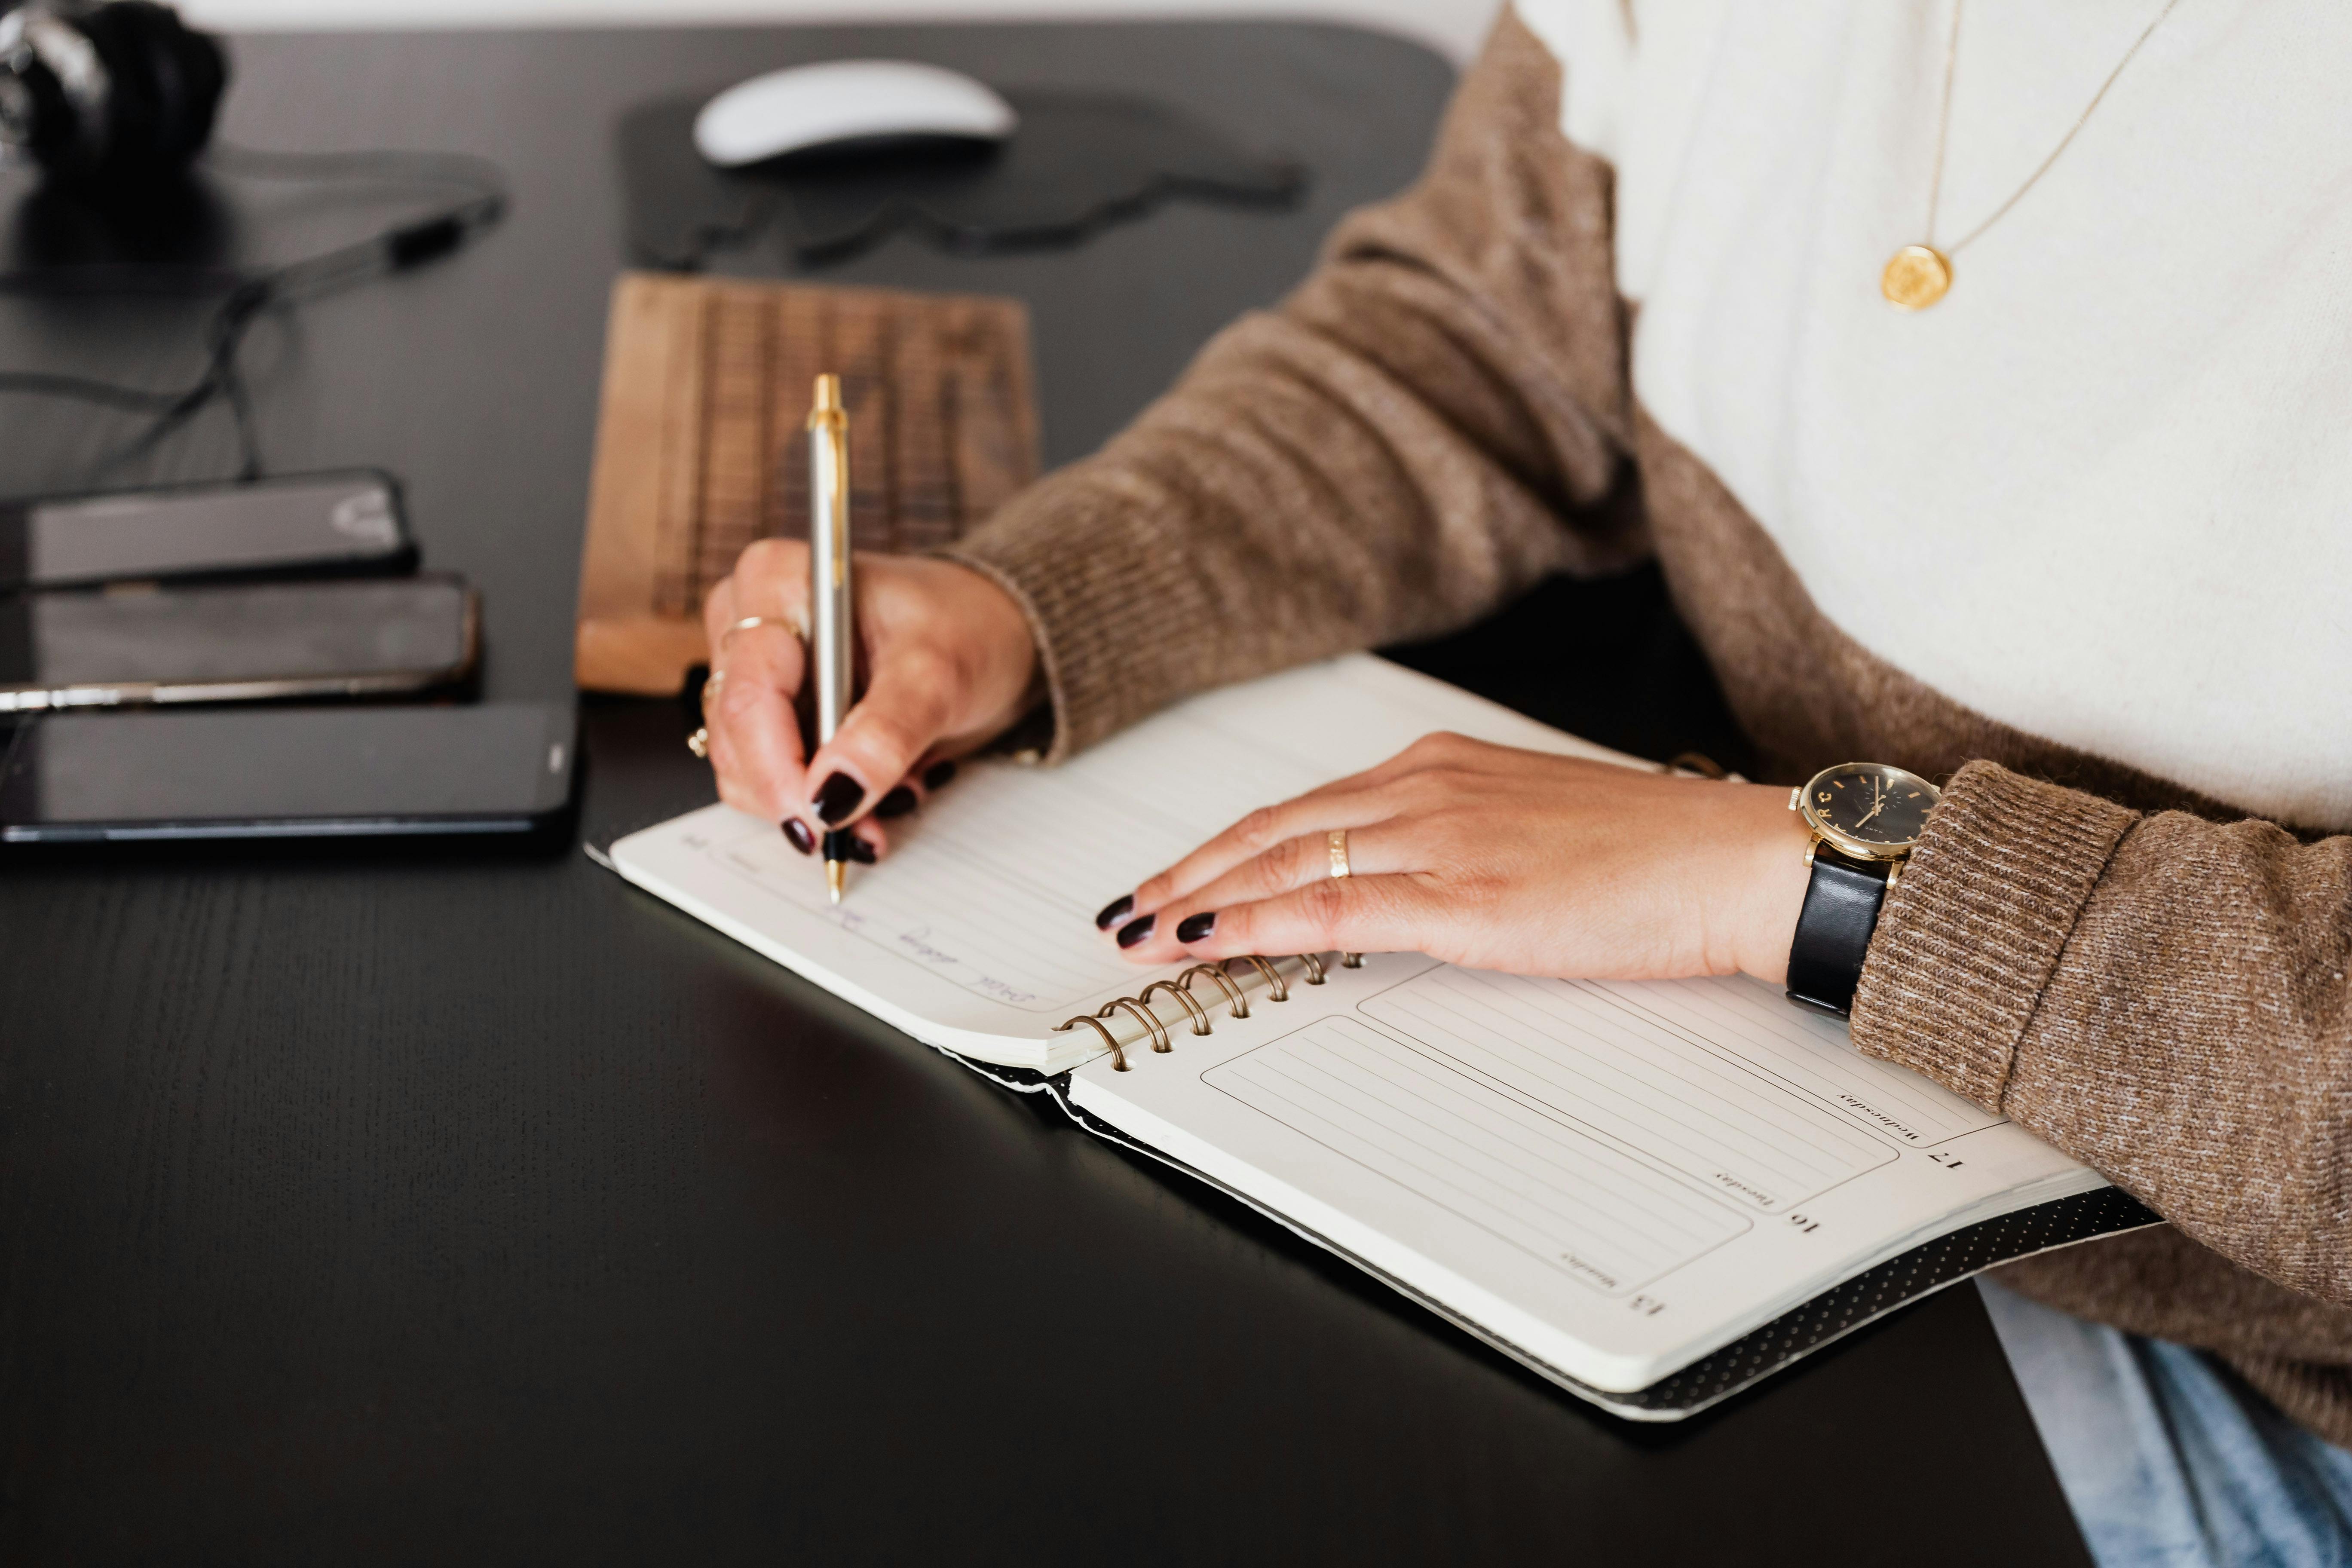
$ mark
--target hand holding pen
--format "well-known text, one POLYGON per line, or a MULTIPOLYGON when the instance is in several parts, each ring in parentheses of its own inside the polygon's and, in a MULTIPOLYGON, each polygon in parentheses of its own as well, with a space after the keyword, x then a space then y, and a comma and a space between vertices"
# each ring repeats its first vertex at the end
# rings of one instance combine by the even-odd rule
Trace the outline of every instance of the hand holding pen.
POLYGON ((954 774, 954 759, 983 746, 1030 710, 1037 699, 1037 658, 1025 613, 1004 587, 972 568, 929 557, 856 554, 846 578, 854 652, 862 649, 868 671, 866 689, 810 753, 794 708, 804 683, 814 689, 814 651, 797 632, 817 630, 810 612, 813 550, 798 540, 756 542, 706 600, 703 612, 713 671, 705 689, 707 745, 722 801, 777 823, 796 849, 814 857, 827 833, 840 832, 839 852, 849 862, 866 863, 889 849, 887 821, 910 812, 954 774))

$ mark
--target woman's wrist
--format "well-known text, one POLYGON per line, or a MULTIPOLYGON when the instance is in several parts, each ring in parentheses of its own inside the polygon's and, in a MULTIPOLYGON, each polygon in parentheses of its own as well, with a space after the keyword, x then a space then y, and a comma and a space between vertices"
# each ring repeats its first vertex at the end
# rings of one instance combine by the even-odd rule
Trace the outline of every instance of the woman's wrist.
POLYGON ((1811 878, 1804 856, 1811 836, 1801 817, 1787 809, 1786 796, 1777 788, 1748 786, 1749 796, 1742 801, 1735 852, 1727 858, 1736 868, 1736 884, 1727 896, 1738 934, 1738 968, 1773 985, 1785 985, 1789 955, 1811 878))

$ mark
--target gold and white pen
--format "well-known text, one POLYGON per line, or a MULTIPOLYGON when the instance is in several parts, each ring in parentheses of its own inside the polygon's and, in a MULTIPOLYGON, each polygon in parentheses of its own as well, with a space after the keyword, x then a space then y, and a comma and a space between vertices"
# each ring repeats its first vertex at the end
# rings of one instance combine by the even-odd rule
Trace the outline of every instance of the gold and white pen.
MULTIPOLYGON (((814 405, 807 420, 810 468, 810 637, 819 747, 832 742, 853 701, 855 636, 853 626, 847 416, 837 375, 829 374, 816 377, 814 405)), ((854 835, 840 829, 824 832, 822 846, 830 898, 837 905, 842 900, 854 835)))

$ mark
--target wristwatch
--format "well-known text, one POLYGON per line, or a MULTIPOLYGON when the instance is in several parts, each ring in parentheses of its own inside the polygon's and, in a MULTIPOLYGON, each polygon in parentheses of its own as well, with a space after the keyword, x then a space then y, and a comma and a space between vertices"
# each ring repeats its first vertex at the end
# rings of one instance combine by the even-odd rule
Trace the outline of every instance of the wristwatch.
POLYGON ((1799 1005, 1841 1016, 1847 1016, 1885 898, 1899 881, 1901 871, 1940 795, 1936 786, 1910 773, 1886 764, 1846 763, 1825 769, 1790 794, 1790 809, 1801 813, 1812 832, 1805 856, 1811 875, 1788 962, 1787 996, 1799 1005))

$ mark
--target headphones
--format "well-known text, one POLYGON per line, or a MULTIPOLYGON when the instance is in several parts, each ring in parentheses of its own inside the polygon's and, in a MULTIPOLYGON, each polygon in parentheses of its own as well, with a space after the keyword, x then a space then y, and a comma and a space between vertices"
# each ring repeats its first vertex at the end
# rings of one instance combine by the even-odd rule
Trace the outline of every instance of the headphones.
MULTIPOLYGON (((0 369, 0 394, 67 399, 146 416, 145 426, 100 467, 138 455, 216 402, 226 404, 241 451, 240 479, 258 479, 262 464, 239 353, 247 331, 262 315, 446 256, 499 224, 506 209, 505 182, 488 161, 463 154, 404 152, 259 152, 220 146, 206 160, 210 172, 265 180, 354 181, 450 191, 444 205, 305 258, 227 273, 160 265, 100 268, 78 285, 71 267, 0 274, 0 294, 61 287, 217 298, 205 328, 206 361, 197 379, 177 389, 128 386, 68 374, 0 369)), ((53 187, 82 206, 151 214, 164 205, 153 199, 206 151, 229 73, 221 42, 185 26, 171 7, 145 0, 0 0, 0 163, 26 158, 43 167, 53 187)))
POLYGON ((138 185, 180 174, 205 146, 228 77, 227 58, 216 38, 186 26, 173 9, 151 0, 29 0, 0 14, 0 153, 28 156, 57 179, 101 186, 138 185))

